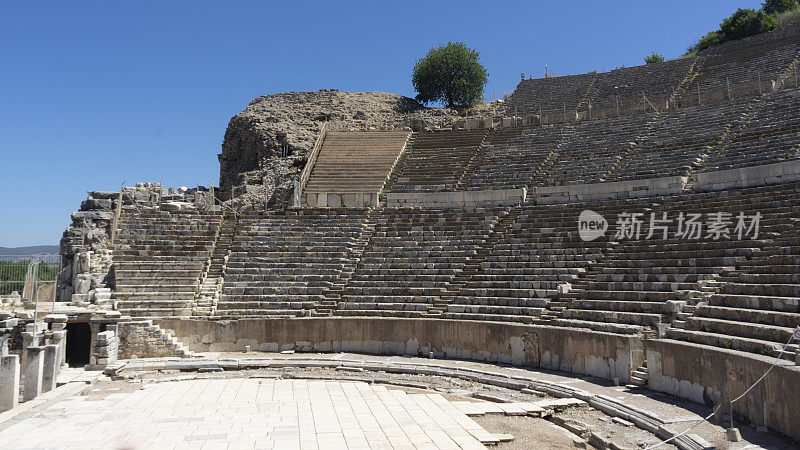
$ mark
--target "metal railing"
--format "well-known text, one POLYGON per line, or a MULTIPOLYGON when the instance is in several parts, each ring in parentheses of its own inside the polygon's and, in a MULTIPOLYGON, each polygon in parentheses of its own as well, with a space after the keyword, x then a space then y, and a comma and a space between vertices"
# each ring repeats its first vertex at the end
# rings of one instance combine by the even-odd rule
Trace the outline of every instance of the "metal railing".
POLYGON ((42 287, 57 282, 59 273, 61 269, 61 260, 60 255, 39 255, 17 256, 0 255, 0 295, 6 296, 14 292, 18 292, 23 300, 34 301, 42 287))
POLYGON ((294 198, 294 205, 298 208, 302 197, 302 193, 310 177, 311 172, 315 164, 324 141, 328 128, 328 123, 324 122, 321 128, 318 137, 312 150, 309 155, 307 162, 298 180, 295 185, 294 198))

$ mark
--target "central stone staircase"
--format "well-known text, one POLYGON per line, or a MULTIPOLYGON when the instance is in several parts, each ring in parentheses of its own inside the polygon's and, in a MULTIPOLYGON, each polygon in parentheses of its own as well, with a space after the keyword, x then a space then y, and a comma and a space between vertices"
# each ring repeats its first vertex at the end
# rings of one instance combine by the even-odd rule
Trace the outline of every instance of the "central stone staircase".
MULTIPOLYGON (((303 191, 304 198, 303 203, 308 206, 308 196, 314 194, 377 194, 382 190, 409 138, 410 131, 361 131, 357 132, 327 131, 317 159, 309 163, 313 165, 309 179, 303 191)), ((327 206, 337 207, 342 205, 328 204, 327 206)))

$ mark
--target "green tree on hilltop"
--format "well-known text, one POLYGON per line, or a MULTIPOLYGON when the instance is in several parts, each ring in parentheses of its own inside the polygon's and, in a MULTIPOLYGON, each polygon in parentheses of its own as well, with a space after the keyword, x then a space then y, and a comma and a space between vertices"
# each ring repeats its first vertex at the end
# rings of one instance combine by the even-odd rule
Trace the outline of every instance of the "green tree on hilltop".
POLYGON ((488 73, 479 60, 479 53, 460 42, 454 43, 450 42, 446 45, 441 45, 428 51, 425 57, 417 61, 413 70, 412 81, 414 87, 418 94, 415 98, 422 103, 441 102, 450 107, 456 106, 467 107, 482 101, 484 88, 488 80, 488 73))

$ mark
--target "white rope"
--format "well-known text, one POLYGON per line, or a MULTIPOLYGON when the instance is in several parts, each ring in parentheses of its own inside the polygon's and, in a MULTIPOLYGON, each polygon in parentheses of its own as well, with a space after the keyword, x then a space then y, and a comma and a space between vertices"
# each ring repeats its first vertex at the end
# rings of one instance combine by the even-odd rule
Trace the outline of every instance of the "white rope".
MULTIPOLYGON (((731 421, 733 421, 733 403, 743 397, 748 393, 767 376, 782 358, 787 346, 791 343, 794 338, 793 334, 784 346, 781 351, 767 371, 742 394, 730 402, 731 408, 731 421)), ((646 450, 651 450, 684 435, 715 415, 722 405, 722 402, 715 407, 711 414, 700 420, 696 424, 680 433, 675 435, 668 439, 655 444, 645 449, 646 450)))
POLYGON ((743 397, 748 393, 770 373, 772 369, 776 366, 778 362, 782 357, 786 350, 786 347, 791 343, 795 336, 792 334, 787 342, 784 346, 776 359, 766 372, 752 385, 742 394, 730 402, 731 406, 731 418, 733 418, 732 404, 737 401, 743 397))

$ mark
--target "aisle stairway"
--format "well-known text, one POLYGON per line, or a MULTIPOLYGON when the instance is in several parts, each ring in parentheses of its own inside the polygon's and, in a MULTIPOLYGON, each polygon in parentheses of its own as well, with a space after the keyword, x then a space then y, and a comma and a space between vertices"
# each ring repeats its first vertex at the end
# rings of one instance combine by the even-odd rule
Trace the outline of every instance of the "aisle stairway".
POLYGON ((309 179, 303 191, 304 195, 320 193, 379 193, 383 187, 407 142, 411 132, 403 131, 367 131, 355 132, 327 131, 318 158, 314 163, 309 179))

